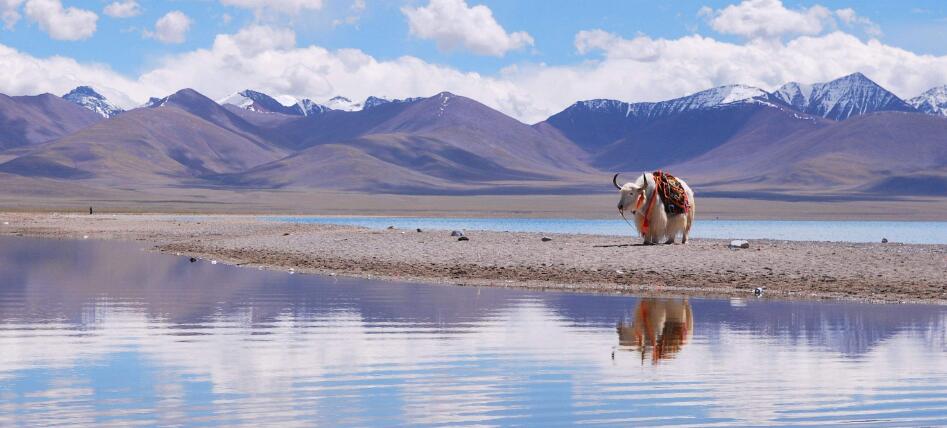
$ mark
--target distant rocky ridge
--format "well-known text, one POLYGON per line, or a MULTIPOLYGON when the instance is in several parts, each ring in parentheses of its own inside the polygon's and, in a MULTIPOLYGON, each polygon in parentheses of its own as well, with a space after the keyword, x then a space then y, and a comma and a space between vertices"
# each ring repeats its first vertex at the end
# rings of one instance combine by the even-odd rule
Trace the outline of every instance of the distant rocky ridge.
POLYGON ((632 172, 666 168, 688 179, 701 194, 778 198, 833 194, 870 199, 899 186, 908 186, 914 194, 947 197, 947 117, 947 88, 935 88, 906 102, 857 72, 826 83, 809 84, 789 83, 772 92, 745 85, 728 85, 661 102, 630 103, 606 99, 579 101, 544 121, 529 126, 469 98, 445 92, 426 98, 391 99, 371 96, 359 104, 339 95, 321 103, 246 89, 216 102, 188 88, 123 113, 91 88, 81 87, 64 96, 0 97, 0 173, 47 181, 68 180, 96 186, 250 189, 314 188, 410 194, 563 193, 607 191, 607 172, 632 172))

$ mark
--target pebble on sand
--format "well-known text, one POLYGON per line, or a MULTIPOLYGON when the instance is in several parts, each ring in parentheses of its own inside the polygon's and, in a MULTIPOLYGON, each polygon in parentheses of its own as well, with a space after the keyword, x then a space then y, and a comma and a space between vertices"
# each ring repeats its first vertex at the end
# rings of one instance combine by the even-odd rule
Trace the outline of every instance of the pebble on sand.
POLYGON ((458 241, 469 241, 469 238, 465 236, 460 236, 458 239, 458 241))
POLYGON ((548 242, 552 240, 552 238, 546 237, 545 236, 541 238, 541 241, 546 242, 548 242))
POLYGON ((742 240, 732 240, 729 245, 729 248, 733 248, 748 249, 750 246, 748 241, 742 240))
POLYGON ((421 228, 417 228, 416 230, 419 234, 420 232, 421 234, 422 230, 421 228))
POLYGON ((386 228, 389 230, 395 230, 396 228, 395 226, 391 225, 386 228))
POLYGON ((882 238, 881 243, 887 243, 889 242, 887 238, 882 238))
POLYGON ((464 234, 463 232, 458 230, 455 230, 451 232, 451 236, 454 237, 459 237, 464 236, 464 234))

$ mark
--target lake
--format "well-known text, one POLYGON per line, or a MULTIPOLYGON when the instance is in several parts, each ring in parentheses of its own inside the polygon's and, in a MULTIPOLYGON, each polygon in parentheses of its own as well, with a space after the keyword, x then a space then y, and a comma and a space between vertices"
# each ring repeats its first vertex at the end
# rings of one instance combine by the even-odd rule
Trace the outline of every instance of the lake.
POLYGON ((790 424, 947 425, 947 307, 775 301, 764 299, 663 299, 414 284, 304 275, 231 266, 144 251, 142 244, 1 237, 0 252, 0 426, 63 424, 86 426, 175 425, 276 426, 613 425, 786 425, 790 424))
MULTIPOLYGON (((947 244, 947 222, 869 221, 787 221, 713 220, 697 220, 690 235, 697 238, 734 239, 765 239, 809 241, 878 242, 884 237, 893 242, 924 244, 947 244)), ((472 230, 584 234, 619 236, 634 236, 633 228, 616 215, 616 219, 561 219, 539 218, 452 218, 359 216, 313 217, 266 217, 270 220, 287 222, 353 225, 381 229, 391 226, 403 229, 472 230)))

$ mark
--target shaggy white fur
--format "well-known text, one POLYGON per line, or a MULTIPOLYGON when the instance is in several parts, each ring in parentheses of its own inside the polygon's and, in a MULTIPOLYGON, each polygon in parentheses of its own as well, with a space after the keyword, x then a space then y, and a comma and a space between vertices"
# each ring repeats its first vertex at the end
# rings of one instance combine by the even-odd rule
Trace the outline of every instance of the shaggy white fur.
POLYGON ((681 242, 686 244, 690 230, 693 224, 696 208, 694 194, 690 187, 682 179, 677 178, 685 190, 690 207, 688 213, 669 215, 665 212, 661 196, 655 192, 655 183, 652 174, 646 173, 637 177, 635 181, 626 183, 620 187, 621 198, 618 204, 619 213, 631 212, 634 217, 634 223, 645 244, 655 244, 660 243, 673 244, 676 240, 677 236, 681 236, 681 242), (643 233, 644 227, 645 211, 650 198, 656 198, 649 208, 649 225, 647 233, 643 233))

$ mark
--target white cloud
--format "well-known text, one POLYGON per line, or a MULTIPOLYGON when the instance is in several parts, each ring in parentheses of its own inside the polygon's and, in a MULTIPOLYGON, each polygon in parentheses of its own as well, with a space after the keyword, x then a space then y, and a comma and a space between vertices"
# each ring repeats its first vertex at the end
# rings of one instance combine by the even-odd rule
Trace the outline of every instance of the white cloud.
POLYGON ((116 1, 111 3, 105 7, 103 12, 110 17, 119 18, 127 18, 140 15, 142 11, 140 6, 136 0, 128 0, 124 1, 116 1))
POLYGON ((73 7, 64 8, 59 0, 27 0, 25 6, 25 13, 28 18, 39 25, 41 29, 54 39, 61 40, 81 40, 91 37, 95 31, 98 17, 94 12, 73 7))
POLYGON ((0 21, 2 21, 5 28, 9 30, 13 28, 18 21, 20 20, 21 16, 18 9, 23 2, 23 0, 0 0, 0 21))
POLYGON ((190 28, 192 21, 187 15, 180 11, 175 10, 167 13, 156 21, 154 32, 146 31, 144 36, 156 39, 163 43, 173 44, 182 43, 186 40, 186 35, 190 28))
POLYGON ((879 26, 868 18, 857 14, 855 10, 851 8, 844 8, 835 11, 835 15, 845 24, 851 27, 860 27, 867 35, 874 37, 879 37, 883 34, 879 26))
POLYGON ((363 14, 367 7, 365 0, 354 0, 352 4, 349 9, 350 12, 349 15, 344 18, 340 19, 336 19, 332 21, 332 26, 336 27, 343 24, 352 25, 357 24, 360 19, 362 12, 363 14))
POLYGON ((526 32, 508 33, 494 18, 491 10, 484 5, 468 6, 464 0, 431 0, 427 6, 415 8, 404 7, 401 12, 407 17, 411 34, 421 39, 434 40, 440 50, 447 51, 463 47, 479 55, 504 56, 507 52, 533 45, 534 39, 526 32))
POLYGON ((253 10, 259 16, 268 13, 273 13, 291 15, 297 15, 303 11, 312 11, 322 9, 323 5, 322 0, 220 0, 222 4, 235 7, 253 10))
POLYGON ((787 9, 780 0, 746 0, 739 4, 731 5, 719 10, 715 10, 705 7, 701 9, 700 15, 707 17, 712 28, 720 33, 737 35, 748 38, 772 38, 788 35, 812 35, 821 33, 826 25, 831 25, 832 13, 829 9, 819 5, 815 5, 807 9, 793 10, 787 9))
POLYGON ((339 94, 358 100, 374 94, 394 97, 429 96, 446 90, 475 99, 526 122, 540 121, 580 99, 609 98, 630 101, 652 101, 678 97, 717 85, 741 83, 772 89, 788 81, 819 82, 860 71, 902 97, 913 97, 927 89, 947 83, 947 56, 918 54, 871 39, 866 41, 840 31, 812 36, 799 36, 786 41, 756 40, 734 43, 698 35, 669 39, 653 38, 643 34, 628 39, 602 30, 581 31, 575 37, 575 50, 588 57, 575 64, 554 66, 521 62, 491 76, 431 63, 410 55, 383 61, 356 49, 329 50, 318 46, 298 46, 293 30, 255 25, 233 34, 219 34, 209 47, 161 58, 148 71, 130 78, 99 64, 81 63, 66 57, 40 58, 0 45, 0 93, 15 95, 45 92, 63 93, 80 84, 89 84, 126 108, 139 104, 154 96, 163 96, 185 87, 194 88, 215 100, 247 87, 277 95, 288 94, 322 101, 339 94))

